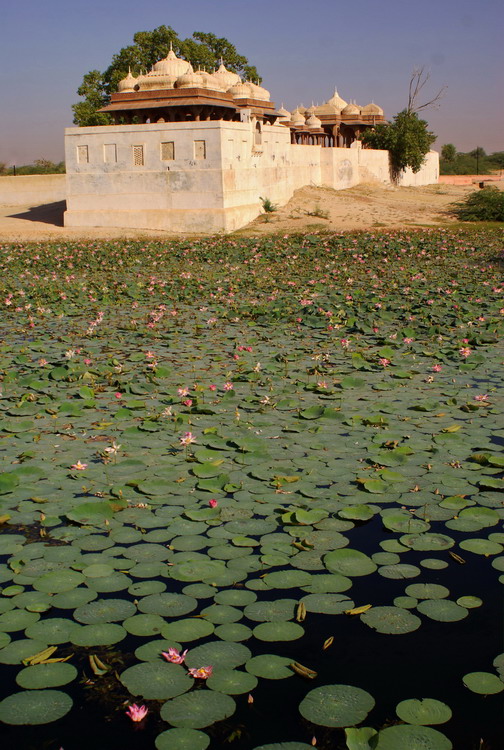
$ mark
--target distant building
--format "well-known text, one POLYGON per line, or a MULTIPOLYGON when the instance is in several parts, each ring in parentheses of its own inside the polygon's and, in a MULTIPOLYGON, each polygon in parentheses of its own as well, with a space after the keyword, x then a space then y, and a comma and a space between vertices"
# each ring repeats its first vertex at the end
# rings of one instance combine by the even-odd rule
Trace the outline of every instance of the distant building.
MULTIPOLYGON (((373 102, 363 107, 344 101, 337 92, 321 106, 297 107, 292 113, 275 107, 267 90, 256 83, 245 81, 221 64, 217 71, 194 70, 189 62, 178 58, 171 49, 166 58, 156 63, 150 72, 135 77, 129 73, 120 83, 109 104, 100 111, 112 114, 114 125, 66 129, 67 209, 65 216, 66 226, 111 226, 161 229, 179 232, 206 232, 231 231, 251 221, 261 210, 261 196, 282 204, 288 201, 295 189, 307 184, 323 185, 338 189, 358 184, 364 177, 389 182, 388 152, 360 148, 359 138, 365 130, 386 121, 381 108, 373 102)), ((420 173, 404 176, 405 184, 425 184, 438 181, 437 155, 432 151, 420 173)))

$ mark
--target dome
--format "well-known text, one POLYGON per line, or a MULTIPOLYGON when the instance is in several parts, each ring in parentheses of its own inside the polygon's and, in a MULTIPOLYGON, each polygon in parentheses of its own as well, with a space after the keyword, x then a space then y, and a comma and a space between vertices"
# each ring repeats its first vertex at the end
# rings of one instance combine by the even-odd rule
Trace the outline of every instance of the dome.
POLYGON ((118 84, 118 92, 126 92, 133 91, 134 87, 137 82, 137 78, 136 78, 131 74, 131 70, 129 70, 128 74, 125 78, 120 80, 118 84))
POLYGON ((311 129, 319 129, 323 126, 322 125, 321 121, 313 112, 306 121, 306 126, 311 129))
POLYGON ((263 101, 270 101, 270 92, 261 86, 250 82, 245 83, 250 87, 251 91, 251 98, 263 101))
POLYGON ((276 113, 280 120, 285 122, 289 121, 290 123, 291 119, 291 113, 285 109, 282 104, 282 107, 279 108, 276 113))
POLYGON ((361 111, 360 107, 359 107, 354 103, 349 103, 341 110, 341 114, 344 115, 360 115, 361 111))
POLYGON ((304 112, 305 117, 309 117, 315 113, 315 106, 312 102, 312 104, 310 107, 305 109, 304 112))
POLYGON ((215 74, 211 74, 203 70, 199 69, 196 71, 196 75, 202 76, 203 82, 202 87, 208 89, 219 91, 225 90, 219 81, 216 77, 215 74))
POLYGON ((241 82, 234 85, 229 88, 228 91, 235 99, 252 98, 252 91, 249 83, 245 83, 241 82))
POLYGON ((192 67, 189 62, 180 58, 177 58, 170 43, 170 50, 167 57, 155 63, 152 70, 156 73, 164 74, 168 74, 177 78, 187 73, 192 72, 192 67))
POLYGON ((301 111, 300 110, 296 110, 292 113, 292 117, 291 121, 293 125, 297 127, 301 127, 305 125, 305 118, 301 111))
POLYGON ((322 115, 339 116, 341 113, 341 108, 330 104, 326 102, 323 104, 316 107, 314 111, 317 116, 322 115))
POLYGON ((333 106, 341 110, 346 106, 347 106, 347 102, 340 97, 336 88, 335 87, 334 95, 324 104, 331 106, 333 106))
POLYGON ((177 78, 175 82, 175 88, 179 89, 186 88, 208 88, 205 84, 205 80, 200 73, 196 73, 191 70, 191 71, 177 78))
POLYGON ((226 69, 221 59, 220 68, 212 75, 219 83, 223 90, 227 90, 233 85, 241 83, 241 79, 239 75, 230 71, 226 69))
POLYGON ((376 115, 383 116, 384 112, 379 106, 373 102, 368 104, 361 108, 361 115, 376 115))
POLYGON ((139 77, 136 81, 140 90, 155 90, 160 89, 173 88, 177 77, 167 73, 156 73, 152 72, 139 77))

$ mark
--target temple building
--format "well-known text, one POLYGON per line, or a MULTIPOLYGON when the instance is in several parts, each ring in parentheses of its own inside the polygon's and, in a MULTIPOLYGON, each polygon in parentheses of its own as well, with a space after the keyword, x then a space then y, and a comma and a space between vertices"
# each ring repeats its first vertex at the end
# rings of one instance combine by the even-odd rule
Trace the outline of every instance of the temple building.
MULTIPOLYGON (((66 129, 67 203, 65 226, 108 226, 150 228, 180 232, 231 231, 247 223, 260 213, 262 196, 278 203, 286 203, 296 189, 309 183, 339 189, 350 187, 367 178, 390 182, 388 152, 361 148, 360 138, 365 130, 386 122, 382 108, 372 102, 362 107, 341 98, 337 91, 324 104, 307 108, 300 106, 291 112, 272 103, 269 91, 257 83, 244 80, 221 64, 216 71, 194 70, 191 64, 171 51, 150 70, 135 77, 130 72, 120 83, 109 104, 99 111, 111 114, 113 125, 66 129)), ((437 154, 430 152, 420 173, 402 175, 402 184, 425 184, 437 181, 438 167, 437 154)))

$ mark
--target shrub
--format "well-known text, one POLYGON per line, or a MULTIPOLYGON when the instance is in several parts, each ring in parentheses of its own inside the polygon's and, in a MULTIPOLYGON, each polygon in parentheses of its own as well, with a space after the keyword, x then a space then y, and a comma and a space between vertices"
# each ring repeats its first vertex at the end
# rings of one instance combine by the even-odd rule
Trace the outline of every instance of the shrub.
POLYGON ((260 199, 262 203, 263 210, 267 213, 271 213, 276 211, 277 209, 277 205, 273 203, 272 202, 269 198, 264 198, 260 197, 260 199))
POLYGON ((452 211, 457 217, 463 221, 504 221, 504 192, 493 186, 489 186, 469 194, 465 200, 453 205, 452 211))

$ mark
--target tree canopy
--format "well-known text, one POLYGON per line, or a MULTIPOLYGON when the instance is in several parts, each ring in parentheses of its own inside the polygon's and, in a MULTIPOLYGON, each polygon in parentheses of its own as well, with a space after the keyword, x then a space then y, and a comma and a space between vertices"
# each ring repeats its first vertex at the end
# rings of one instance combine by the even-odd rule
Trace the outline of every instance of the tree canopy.
POLYGON ((378 125, 375 129, 366 131, 363 137, 363 142, 373 148, 389 150, 392 174, 396 176, 406 167, 410 167, 414 173, 419 171, 429 150, 436 137, 433 133, 428 130, 428 123, 418 117, 417 113, 405 109, 394 116, 393 123, 378 125))
POLYGON ((135 77, 142 72, 150 70, 153 64, 167 55, 171 44, 175 53, 192 64, 194 68, 204 68, 211 70, 219 65, 221 58, 227 68, 249 79, 260 80, 256 68, 248 64, 247 58, 237 52, 236 47, 224 37, 220 38, 211 33, 195 32, 188 39, 180 39, 175 31, 169 26, 162 25, 151 31, 140 31, 134 34, 133 44, 123 48, 117 53, 113 55, 111 63, 105 71, 93 70, 85 74, 77 92, 84 100, 73 105, 74 124, 81 126, 111 124, 111 118, 107 114, 98 112, 99 109, 109 103, 111 94, 116 91, 119 81, 127 75, 129 69, 135 77))

